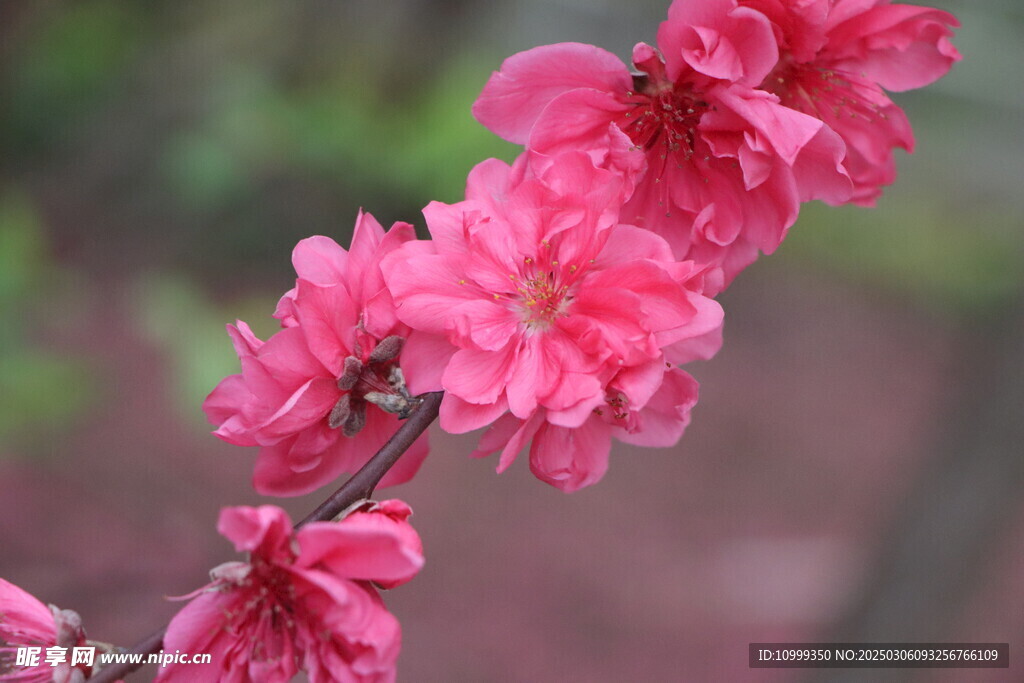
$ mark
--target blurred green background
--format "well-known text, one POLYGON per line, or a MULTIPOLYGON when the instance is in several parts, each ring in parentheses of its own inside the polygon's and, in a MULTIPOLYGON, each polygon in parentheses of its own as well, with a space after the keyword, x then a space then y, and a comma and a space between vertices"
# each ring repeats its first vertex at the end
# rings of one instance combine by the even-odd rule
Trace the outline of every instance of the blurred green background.
MULTIPOLYGON (((158 624, 170 607, 139 608, 140 601, 190 590, 210 558, 228 555, 212 528, 217 505, 257 500, 246 488, 252 458, 210 438, 198 405, 219 379, 238 370, 222 325, 242 317, 261 335, 273 333, 272 304, 291 284, 290 250, 301 237, 325 233, 345 245, 360 206, 386 224, 405 219, 424 231, 419 210, 431 200, 458 201, 468 169, 489 155, 511 160, 517 151, 473 121, 469 107, 503 57, 535 45, 571 40, 598 44, 624 57, 637 40, 652 41, 667 2, 422 0, 141 2, 53 1, 0 3, 0 467, 3 472, 0 574, 65 607, 80 608, 83 594, 99 595, 94 618, 125 641, 158 624), (96 528, 119 528, 117 543, 96 528)), ((965 405, 986 399, 954 377, 963 360, 986 351, 984 321, 1015 318, 1024 277, 1023 96, 1019 71, 1024 61, 1024 10, 1016 0, 944 1, 964 24, 955 41, 965 58, 946 79, 924 90, 895 95, 914 123, 919 152, 899 158, 900 178, 873 210, 808 205, 778 254, 755 265, 724 298, 729 323, 723 355, 696 372, 704 385, 703 410, 681 448, 697 461, 678 465, 680 476, 700 481, 701 453, 738 453, 737 443, 712 432, 746 432, 759 455, 725 464, 708 458, 708 476, 729 483, 754 462, 807 467, 800 454, 833 446, 798 409, 784 416, 807 430, 772 447, 775 419, 745 401, 758 386, 748 372, 779 364, 779 351, 822 340, 788 362, 807 380, 784 379, 773 397, 809 392, 837 406, 828 419, 836 442, 853 440, 835 426, 892 417, 899 450, 920 453, 898 466, 898 478, 866 480, 851 509, 880 508, 844 566, 854 566, 838 601, 854 603, 872 557, 885 555, 885 528, 923 475, 955 393, 965 405), (857 377, 909 373, 892 395, 879 387, 848 397, 832 385, 844 361, 857 377), (850 329, 853 348, 875 347, 879 355, 850 360, 827 334, 850 329), (924 402, 910 418, 900 411, 915 400, 924 402)), ((503 651, 548 651, 524 634, 541 612, 508 617, 505 645, 478 645, 459 663, 451 643, 428 646, 425 614, 444 608, 428 599, 452 581, 472 582, 460 573, 436 576, 407 607, 407 654, 402 661, 410 680, 556 680, 599 656, 618 635, 600 630, 558 669, 540 654, 519 667, 503 651)), ((472 486, 537 488, 528 478, 495 481, 487 466, 464 460, 470 442, 452 439, 449 451, 428 459, 420 502, 407 494, 426 524, 436 501, 456 526, 473 504, 458 512, 447 497, 460 468, 473 468, 472 486), (430 470, 440 457, 451 472, 430 470)), ((670 522, 718 534, 713 507, 670 522)), ((458 540, 470 532, 438 527, 433 543, 469 552, 458 540)), ((710 680, 735 666, 705 660, 689 680, 710 680)), ((550 637, 590 627, 543 612, 553 623, 550 637)), ((559 498, 538 493, 553 512, 600 496, 559 498)), ((800 633, 820 633, 845 613, 837 606, 800 633)), ((625 669, 603 663, 588 680, 620 680, 625 669)), ((784 495, 818 500, 814 480, 784 495)), ((624 500, 648 490, 639 480, 619 485, 624 500)), ((610 479, 633 455, 615 452, 610 479)), ((466 556, 437 555, 436 565, 466 562, 466 556)), ((287 503, 298 514, 312 507, 312 499, 287 503)), ((767 535, 796 533, 785 519, 767 535)), ((495 571, 485 552, 473 572, 495 571)), ((804 508, 828 516, 830 502, 804 508)), ((1012 635, 998 630, 985 637, 1003 642, 1012 635)), ((841 474, 818 474, 842 488, 841 474)), ((839 524, 828 534, 851 534, 839 524)))

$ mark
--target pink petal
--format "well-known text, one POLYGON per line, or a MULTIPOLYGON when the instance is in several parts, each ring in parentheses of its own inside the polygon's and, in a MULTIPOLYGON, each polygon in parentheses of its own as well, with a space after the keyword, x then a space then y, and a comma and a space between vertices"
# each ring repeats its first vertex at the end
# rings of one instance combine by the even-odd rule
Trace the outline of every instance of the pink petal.
POLYGON ((490 425, 508 410, 508 405, 503 395, 495 403, 487 404, 477 404, 466 402, 453 394, 449 393, 444 396, 440 409, 440 426, 444 431, 455 434, 464 433, 490 425))
POLYGON ((715 355, 721 346, 724 312, 721 306, 717 301, 691 292, 688 299, 696 312, 685 326, 657 334, 658 343, 662 346, 668 361, 677 364, 686 363, 695 360, 706 360, 715 355))
POLYGON ((217 525, 218 532, 233 542, 237 551, 257 553, 267 559, 272 559, 283 551, 287 552, 292 530, 292 523, 287 513, 279 507, 267 505, 257 507, 241 506, 222 508, 217 525))
POLYGON ((235 672, 232 679, 227 672, 231 663, 230 653, 239 647, 239 640, 244 634, 230 634, 225 627, 225 614, 237 611, 246 598, 245 594, 238 590, 204 592, 193 599, 172 618, 163 639, 163 647, 169 652, 197 652, 208 653, 212 656, 209 664, 172 665, 165 668, 160 668, 155 679, 158 683, 216 683, 227 680, 245 680, 243 672, 235 672))
POLYGON ((52 645, 57 643, 56 627, 53 614, 46 606, 33 596, 19 587, 0 578, 0 635, 17 633, 20 637, 17 642, 4 643, 4 646, 37 644, 52 645))
POLYGON ((562 93, 577 88, 589 88, 611 92, 626 92, 632 88, 632 80, 625 65, 614 55, 594 46, 576 43, 562 43, 534 48, 506 59, 499 71, 493 74, 473 107, 473 113, 477 120, 496 134, 512 142, 526 144, 531 129, 544 107, 553 99, 562 93))
MULTIPOLYGON (((476 201, 486 205, 492 210, 497 209, 501 203, 507 201, 509 193, 513 188, 511 167, 505 162, 491 157, 475 165, 468 175, 466 185, 466 199, 470 201, 476 201)), ((439 225, 444 222, 438 215, 434 222, 439 225)), ((432 235, 435 239, 439 239, 434 233, 432 228, 432 235)), ((438 206, 431 211, 438 211, 438 206)), ((450 226, 450 220, 445 223, 450 226)), ((448 232, 453 232, 449 227, 448 232)), ((428 218, 428 224, 432 222, 428 218)))
POLYGON ((359 319, 357 308, 347 288, 342 284, 320 286, 301 279, 297 282, 297 293, 295 301, 296 316, 310 351, 323 365, 331 376, 337 377, 341 375, 344 358, 352 354, 354 349, 354 331, 359 319))
POLYGON ((340 393, 333 378, 316 377, 309 380, 301 386, 273 413, 252 427, 256 441, 262 445, 271 445, 290 435, 294 434, 315 424, 327 416, 339 398, 340 393))
POLYGON ((574 300, 568 316, 557 320, 556 326, 574 340, 578 348, 589 357, 605 362, 623 361, 632 363, 637 357, 658 355, 658 349, 654 347, 651 331, 642 324, 641 298, 635 293, 624 288, 614 287, 602 287, 598 281, 592 285, 588 282, 588 286, 580 290, 574 300))
POLYGON ((382 339, 394 333, 404 337, 408 332, 408 328, 398 320, 396 307, 390 291, 382 287, 377 293, 364 301, 361 312, 361 319, 363 330, 373 338, 382 339))
POLYGON ((525 420, 520 419, 511 414, 507 414, 498 419, 483 435, 476 450, 471 453, 471 457, 484 457, 500 449, 501 453, 497 467, 498 474, 505 471, 515 459, 518 454, 544 423, 544 411, 538 411, 525 420))
POLYGON ((496 295, 514 293, 519 285, 515 279, 519 271, 518 256, 515 237, 511 231, 503 230, 496 224, 493 230, 488 230, 485 234, 475 235, 469 241, 470 248, 465 260, 465 269, 466 277, 492 296, 496 295))
POLYGON ((594 269, 603 270, 639 259, 648 259, 661 262, 674 262, 671 248, 664 238, 650 231, 630 225, 620 224, 610 232, 607 242, 595 261, 594 269))
POLYGON ((575 430, 546 424, 534 438, 530 453, 530 470, 540 479, 565 492, 572 492, 595 483, 601 479, 607 470, 611 441, 610 428, 599 420, 594 418, 575 430))
POLYGON ((469 343, 481 350, 498 352, 517 340, 520 324, 520 316, 502 305, 482 298, 458 304, 450 313, 450 319, 459 339, 469 343))
MULTIPOLYGON (((242 359, 243 374, 249 386, 250 391, 264 399, 273 395, 275 390, 290 393, 313 377, 329 377, 330 373, 321 361, 311 352, 306 335, 302 327, 290 327, 279 331, 267 340, 252 363, 247 363, 245 358, 242 359), (259 364, 259 371, 254 367, 259 364)), ((328 314, 311 306, 310 318, 320 313, 328 314)))
POLYGON ((385 234, 384 229, 376 219, 369 213, 364 212, 360 208, 356 221, 349 251, 347 277, 341 281, 350 287, 353 299, 357 301, 363 300, 358 293, 367 277, 372 277, 371 269, 375 262, 375 256, 385 234))
POLYGON ((403 519, 380 512, 355 512, 338 522, 314 522, 303 527, 296 535, 300 548, 298 566, 310 567, 318 565, 329 570, 340 578, 374 581, 390 589, 412 579, 424 564, 422 544, 416 531, 403 519))
MULTIPOLYGON (((843 159, 850 155, 847 145, 837 132, 826 126, 822 128, 802 150, 793 166, 794 178, 799 189, 801 201, 821 200, 833 205, 839 205, 849 200, 854 189, 854 185, 843 159)), ((888 124, 882 124, 883 131, 888 124)))
POLYGON ((237 320, 235 325, 226 325, 228 333, 232 340, 236 353, 240 358, 242 357, 255 355, 263 344, 255 335, 244 321, 237 320))
POLYGON ((634 313, 646 330, 657 332, 674 329, 689 324, 696 313, 689 299, 690 293, 681 285, 674 281, 668 272, 661 266, 649 260, 638 259, 594 275, 587 283, 595 288, 609 288, 617 287, 631 292, 639 296, 639 305, 634 313))
POLYGON ((701 130, 709 136, 719 131, 756 130, 753 142, 761 141, 764 149, 772 150, 788 165, 795 163, 796 157, 824 125, 820 120, 780 105, 776 97, 763 91, 734 87, 719 87, 713 90, 715 101, 721 105, 718 109, 706 113, 701 120, 701 130))
POLYGON ((666 365, 661 359, 631 368, 626 368, 619 372, 610 384, 611 388, 619 390, 628 398, 630 410, 641 410, 662 385, 666 372, 666 365))
POLYGON ((536 410, 538 396, 546 395, 557 376, 559 369, 556 359, 546 356, 542 340, 547 335, 535 334, 526 338, 519 352, 507 383, 506 392, 510 411, 519 418, 526 419, 536 410))
MULTIPOLYGON (((435 335, 445 335, 451 327, 448 314, 454 308, 464 302, 490 296, 466 279, 464 268, 464 258, 450 255, 418 255, 403 261, 388 259, 385 263, 385 275, 396 304, 398 318, 415 329, 435 335)), ((404 251, 404 246, 396 255, 404 251)))
POLYGON ((466 401, 478 404, 493 404, 504 391, 507 382, 512 373, 517 354, 517 343, 509 343, 505 348, 495 351, 488 351, 473 349, 461 349, 453 355, 443 374, 442 381, 445 390, 466 401))
MULTIPOLYGON (((465 210, 465 202, 453 205, 432 201, 422 211, 431 235, 431 242, 420 242, 405 246, 402 251, 409 257, 430 253, 437 254, 461 254, 466 251, 467 225, 465 210)), ((389 266, 385 266, 385 276, 387 279, 387 270, 389 266)), ((477 165, 488 164, 489 160, 477 165)))
POLYGON ((667 20, 658 29, 658 45, 664 55, 668 77, 675 82, 685 75, 687 67, 708 77, 755 87, 761 83, 778 61, 778 49, 771 24, 762 13, 743 7, 737 7, 736 0, 704 0, 697 2, 686 0, 675 0, 669 8, 667 20))
POLYGON ((604 359, 586 358, 576 341, 558 327, 538 336, 536 343, 535 387, 539 404, 552 411, 564 411, 569 410, 602 394, 602 383, 597 375, 604 359))
MULTIPOLYGON (((604 389, 599 382, 594 382, 595 392, 575 404, 559 410, 547 409, 545 415, 547 422, 554 425, 571 428, 578 428, 591 417, 594 409, 599 408, 604 404, 604 389)), ((572 383, 576 379, 566 376, 566 384, 572 383)))
POLYGON ((690 411, 697 402, 699 385, 691 376, 681 370, 674 368, 665 374, 661 387, 638 416, 639 427, 633 434, 621 429, 615 429, 615 438, 627 443, 650 447, 672 447, 678 442, 690 420, 690 411))
POLYGON ((618 127, 610 125, 630 110, 630 106, 624 103, 613 92, 591 89, 576 89, 564 93, 553 99, 532 129, 529 142, 531 151, 542 154, 547 158, 533 159, 533 166, 541 172, 556 164, 554 158, 568 152, 586 152, 593 166, 618 170, 628 178, 641 174, 645 165, 643 152, 634 148, 627 137, 625 151, 621 151, 622 134, 618 127))
POLYGON ((520 425, 519 429, 515 432, 502 449, 496 470, 499 474, 509 467, 516 457, 543 424, 543 412, 538 412, 520 425))
POLYGON ((441 381, 443 373, 451 357, 458 349, 443 336, 429 334, 414 330, 407 339, 400 358, 400 364, 410 392, 413 396, 432 391, 440 391, 442 387, 441 381))
POLYGON ((849 16, 853 3, 839 3, 829 20, 827 54, 836 61, 836 66, 854 74, 861 74, 889 90, 902 91, 925 86, 945 75, 953 64, 961 59, 961 55, 948 39, 953 35, 952 29, 961 25, 952 14, 931 8, 899 4, 878 4, 855 16, 849 16))
POLYGON ((395 662, 399 653, 401 633, 397 620, 387 611, 375 590, 365 583, 341 579, 326 571, 297 568, 291 569, 297 589, 301 591, 302 612, 319 615, 319 619, 307 625, 301 641, 304 650, 302 661, 312 683, 332 683, 336 681, 395 681, 395 662))
POLYGON ((242 419, 241 415, 246 405, 256 398, 248 389, 243 376, 238 374, 223 379, 205 399, 202 406, 209 422, 220 427, 215 433, 228 442, 243 446, 254 446, 258 443, 248 433, 250 425, 242 419))
POLYGON ((485 457, 503 448, 520 429, 525 422, 508 412, 496 420, 490 425, 481 437, 476 449, 470 453, 470 457, 475 458, 485 457))
POLYGON ((351 441, 342 436, 335 430, 327 430, 334 438, 329 444, 300 444, 298 438, 285 440, 277 444, 261 448, 254 468, 253 487, 260 495, 291 497, 307 494, 338 479, 344 472, 351 472, 358 468, 359 463, 351 441))
POLYGON ((293 265, 299 278, 304 279, 314 284, 327 285, 343 282, 347 271, 348 253, 332 239, 322 236, 314 236, 300 241, 293 250, 292 259, 293 265))

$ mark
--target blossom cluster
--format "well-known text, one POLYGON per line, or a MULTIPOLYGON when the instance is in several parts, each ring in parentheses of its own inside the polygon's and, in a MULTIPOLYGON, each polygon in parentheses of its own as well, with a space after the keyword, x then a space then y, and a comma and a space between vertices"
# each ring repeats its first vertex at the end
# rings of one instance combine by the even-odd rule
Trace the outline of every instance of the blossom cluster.
MULTIPOLYGON (((722 311, 714 299, 759 254, 777 249, 805 201, 871 204, 895 175, 893 149, 914 146, 907 118, 884 92, 922 86, 942 76, 960 56, 949 40, 957 21, 945 11, 875 0, 675 0, 657 32, 657 46, 637 43, 630 67, 597 46, 570 43, 542 46, 512 56, 492 75, 472 109, 478 120, 496 134, 526 147, 512 165, 489 158, 471 170, 462 202, 429 204, 423 211, 431 239, 417 241, 410 225, 398 222, 386 233, 370 215, 360 213, 349 252, 324 236, 302 241, 292 255, 298 279, 274 313, 284 328, 264 344, 242 323, 229 327, 243 370, 222 382, 204 404, 219 437, 233 444, 261 447, 253 482, 259 492, 276 495, 304 494, 360 466, 395 431, 422 392, 444 390, 440 427, 456 434, 488 426, 475 455, 501 451, 498 470, 504 470, 529 443, 530 469, 544 481, 569 492, 597 482, 607 469, 611 438, 651 446, 672 446, 683 432, 697 397, 697 383, 677 365, 715 354, 721 339, 722 311)), ((401 483, 413 475, 427 452, 424 437, 382 483, 401 483)))
POLYGON ((893 148, 913 149, 913 136, 905 116, 883 91, 917 88, 941 77, 960 56, 949 40, 957 20, 944 11, 874 0, 675 0, 657 34, 657 48, 641 42, 632 50, 633 72, 613 55, 595 46, 569 43, 539 47, 510 57, 488 83, 473 109, 477 119, 498 135, 526 146, 533 164, 546 165, 563 149, 585 150, 598 165, 630 175, 636 187, 622 209, 624 221, 649 229, 668 239, 676 256, 721 266, 725 285, 762 253, 775 251, 796 219, 800 203, 817 198, 832 204, 871 204, 895 177, 893 148), (623 159, 631 154, 643 156, 643 164, 623 159))
MULTIPOLYGON (((689 424, 699 385, 680 365, 713 357, 722 343, 723 309, 715 299, 751 262, 778 249, 805 201, 871 206, 895 176, 894 149, 913 150, 911 124, 885 92, 921 87, 943 76, 960 56, 950 41, 957 20, 945 11, 878 0, 674 0, 653 44, 636 44, 630 67, 602 48, 573 42, 542 46, 512 56, 492 75, 472 109, 479 123, 524 149, 512 164, 488 158, 470 171, 462 201, 432 202, 422 210, 430 239, 417 239, 412 224, 398 222, 387 231, 368 213, 359 212, 349 249, 322 235, 302 240, 293 251, 296 285, 282 296, 274 314, 281 328, 264 342, 241 320, 228 327, 242 370, 219 383, 203 404, 217 437, 231 444, 259 448, 252 484, 262 495, 304 495, 364 466, 431 392, 443 392, 439 426, 452 434, 484 429, 473 456, 497 454, 501 472, 525 449, 535 477, 568 493, 594 484, 606 474, 613 439, 642 446, 673 447, 689 424)), ((376 591, 409 581, 424 563, 420 539, 408 524, 409 506, 391 500, 361 503, 335 522, 313 522, 295 530, 285 512, 274 507, 224 509, 218 528, 250 559, 220 566, 169 626, 164 648, 214 654, 209 666, 169 667, 158 680, 287 681, 301 669, 314 681, 392 681, 401 632, 376 591)), ((49 612, 0 581, 0 680, 10 680, 3 648, 19 642, 57 643, 67 639, 49 612)), ((424 434, 383 477, 381 487, 413 478, 428 452, 424 434)))

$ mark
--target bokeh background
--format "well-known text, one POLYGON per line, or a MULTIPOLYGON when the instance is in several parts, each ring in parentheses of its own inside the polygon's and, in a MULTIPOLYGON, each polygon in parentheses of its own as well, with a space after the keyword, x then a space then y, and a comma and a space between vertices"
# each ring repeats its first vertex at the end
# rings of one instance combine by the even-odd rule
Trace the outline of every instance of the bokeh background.
MULTIPOLYGON (((874 210, 808 205, 780 251, 746 271, 722 298, 727 313, 726 346, 714 360, 691 368, 703 385, 694 423, 675 450, 614 450, 609 474, 598 486, 567 496, 534 480, 523 462, 497 477, 494 462, 469 460, 473 439, 434 434, 433 451, 416 480, 390 493, 410 501, 429 556, 420 578, 385 597, 405 628, 400 678, 416 681, 1020 681, 1024 623, 1024 317, 1021 294, 1024 280, 1023 8, 1017 0, 941 0, 964 24, 955 41, 966 59, 936 86, 896 96, 916 127, 918 152, 899 157, 901 176, 874 210), (1009 641, 1013 668, 1006 670, 811 671, 747 669, 749 641, 1009 641)), ((116 0, 0 2, 0 575, 45 600, 81 612, 92 638, 128 645, 163 624, 179 606, 162 600, 204 584, 207 568, 235 557, 213 527, 221 505, 265 503, 250 490, 253 454, 210 437, 199 403, 220 378, 238 370, 223 324, 240 317, 270 335, 275 298, 291 286, 290 250, 301 237, 324 233, 346 245, 359 206, 381 219, 423 223, 418 210, 431 200, 458 201, 470 166, 489 155, 511 159, 516 152, 473 121, 469 105, 505 55, 540 44, 570 40, 599 44, 626 58, 633 43, 653 39, 668 0, 623 3, 604 0, 286 0, 185 2, 116 0)), ((326 491, 283 503, 297 518, 314 507, 326 491)))

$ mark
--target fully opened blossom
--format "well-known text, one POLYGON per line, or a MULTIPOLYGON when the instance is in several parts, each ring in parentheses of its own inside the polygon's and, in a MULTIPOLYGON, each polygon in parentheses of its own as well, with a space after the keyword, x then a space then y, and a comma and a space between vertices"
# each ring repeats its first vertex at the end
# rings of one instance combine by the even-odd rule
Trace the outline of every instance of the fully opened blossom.
POLYGON ((740 0, 741 5, 760 11, 771 20, 781 49, 779 62, 760 87, 777 95, 784 105, 821 119, 842 137, 848 147, 844 165, 854 183, 853 203, 872 206, 881 193, 880 186, 892 183, 897 175, 892 150, 899 147, 912 152, 914 144, 912 129, 902 109, 892 102, 883 89, 901 91, 921 87, 941 78, 961 56, 949 40, 958 22, 948 13, 932 8, 890 3, 885 0, 740 0))
MULTIPOLYGON (((227 327, 242 365, 242 372, 222 380, 202 406, 211 422, 219 427, 214 434, 231 444, 261 447, 253 480, 257 492, 272 495, 301 495, 330 482, 343 472, 357 470, 386 442, 417 403, 406 382, 406 355, 402 352, 411 330, 396 318, 391 296, 384 284, 379 265, 381 259, 407 241, 416 239, 411 225, 397 222, 387 234, 371 215, 360 213, 349 252, 327 237, 311 237, 298 243, 292 257, 298 277, 295 288, 283 296, 275 314, 284 328, 264 342, 257 338, 243 321, 227 327)), ((424 434, 380 483, 385 486, 401 483, 412 477, 428 451, 424 434)), ((409 373, 409 383, 415 381, 415 371, 409 373)))
POLYGON ((636 189, 622 211, 622 221, 655 231, 669 241, 677 257, 723 266, 727 283, 761 252, 773 252, 797 217, 800 202, 818 198, 837 204, 850 198, 850 181, 841 165, 845 151, 843 141, 818 119, 780 105, 778 96, 756 88, 777 64, 778 50, 771 23, 761 12, 738 6, 736 0, 676 0, 658 33, 658 50, 641 42, 633 50, 634 74, 613 55, 594 46, 572 43, 543 46, 513 56, 493 75, 473 108, 476 118, 495 133, 511 141, 526 144, 535 164, 546 165, 551 157, 569 149, 587 151, 594 163, 613 170, 624 168, 619 150, 624 136, 646 160, 646 171, 632 179, 636 189))
POLYGON ((165 652, 210 653, 211 664, 181 664, 162 669, 157 681, 284 683, 302 669, 313 683, 391 681, 395 679, 395 666, 400 647, 400 625, 385 607, 373 584, 390 589, 411 579, 424 564, 420 539, 405 519, 412 513, 405 503, 395 500, 367 503, 337 522, 313 522, 294 532, 288 514, 274 506, 224 508, 217 529, 241 551, 250 553, 249 562, 231 562, 211 571, 212 582, 172 619, 164 639, 165 652))
MULTIPOLYGON (((540 176, 520 179, 517 170, 497 160, 484 161, 469 174, 466 200, 453 206, 434 202, 424 210, 433 241, 408 243, 384 261, 383 268, 402 320, 412 327, 448 342, 450 361, 439 363, 431 380, 446 392, 441 408, 441 426, 449 432, 464 432, 490 424, 508 411, 511 420, 543 422, 573 431, 624 395, 639 409, 661 385, 668 364, 711 355, 717 348, 722 315, 720 306, 700 293, 708 273, 691 262, 675 262, 668 244, 654 233, 617 222, 622 180, 616 173, 594 167, 586 153, 568 153, 557 158, 540 176)), ((569 490, 580 487, 553 477, 540 477, 569 490)))
POLYGON ((0 681, 25 683, 77 683, 86 680, 92 669, 91 664, 79 663, 72 665, 73 648, 86 646, 86 640, 79 615, 72 610, 60 610, 52 605, 48 607, 20 588, 0 578, 0 681), (17 653, 19 648, 39 648, 35 652, 36 660, 33 665, 18 664, 17 653), (53 666, 46 661, 47 649, 63 648, 62 661, 53 666))

